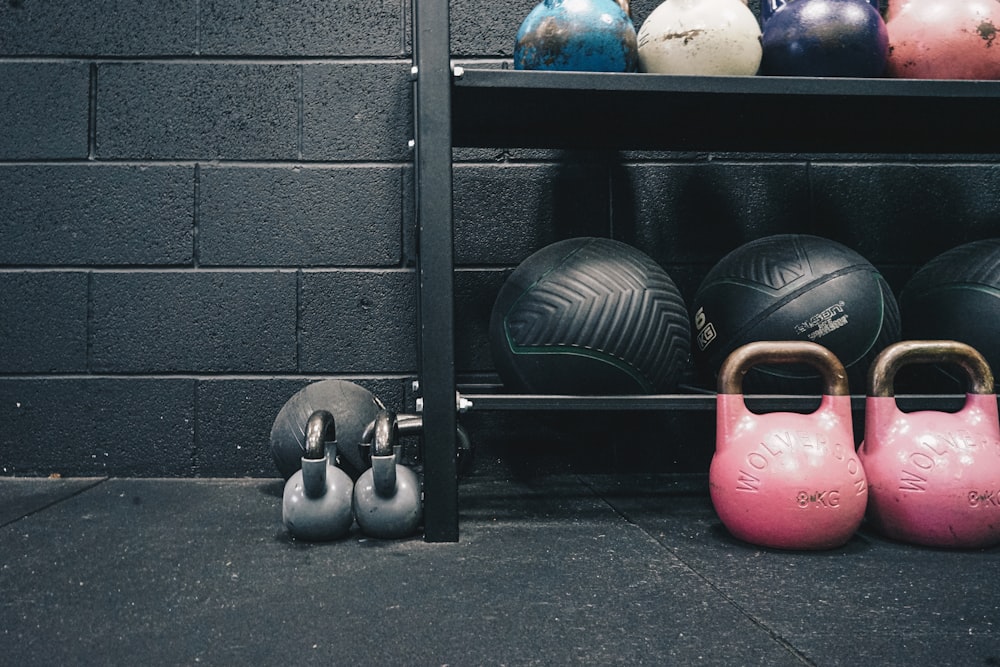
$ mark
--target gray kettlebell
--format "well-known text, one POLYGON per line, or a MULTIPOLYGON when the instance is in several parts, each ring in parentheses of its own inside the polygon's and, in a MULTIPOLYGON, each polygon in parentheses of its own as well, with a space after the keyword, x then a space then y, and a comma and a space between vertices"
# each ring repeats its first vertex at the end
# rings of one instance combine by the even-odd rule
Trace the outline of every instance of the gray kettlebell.
POLYGON ((386 539, 406 537, 416 533, 421 524, 423 512, 421 483, 416 473, 408 467, 398 463, 401 457, 401 448, 398 444, 399 424, 397 417, 392 411, 382 410, 376 417, 371 428, 366 429, 365 436, 371 444, 371 466, 358 479, 354 487, 353 502, 354 514, 363 533, 371 537, 386 539))
POLYGON ((301 469, 294 473, 285 484, 283 494, 282 517, 285 527, 293 537, 309 541, 326 541, 338 539, 346 535, 353 524, 352 501, 353 482, 348 474, 330 462, 330 449, 326 445, 327 440, 332 443, 334 452, 336 436, 334 416, 326 410, 317 410, 307 419, 305 449, 301 462, 301 469))

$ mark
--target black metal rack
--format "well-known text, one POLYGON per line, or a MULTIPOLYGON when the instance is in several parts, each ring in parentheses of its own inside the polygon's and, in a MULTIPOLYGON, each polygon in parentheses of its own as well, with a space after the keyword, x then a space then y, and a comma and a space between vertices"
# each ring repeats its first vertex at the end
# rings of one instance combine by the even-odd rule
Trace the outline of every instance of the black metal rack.
MULTIPOLYGON (((772 77, 711 77, 467 69, 451 67, 448 2, 414 1, 415 160, 418 231, 419 384, 424 421, 425 493, 425 540, 435 542, 459 539, 455 428, 459 409, 603 409, 714 410, 714 395, 701 393, 655 396, 517 396, 498 394, 459 394, 456 386, 453 325, 452 146, 477 146, 675 150, 711 150, 795 153, 1000 154, 1000 137, 973 130, 1000 108, 1000 82, 772 77), (818 120, 824 124, 823 132, 814 131, 818 120)), ((794 409, 815 399, 778 396, 758 398, 763 409, 794 409)), ((910 399, 910 409, 953 404, 962 397, 932 396, 910 399)), ((863 396, 851 400, 856 410, 863 406, 863 396)))

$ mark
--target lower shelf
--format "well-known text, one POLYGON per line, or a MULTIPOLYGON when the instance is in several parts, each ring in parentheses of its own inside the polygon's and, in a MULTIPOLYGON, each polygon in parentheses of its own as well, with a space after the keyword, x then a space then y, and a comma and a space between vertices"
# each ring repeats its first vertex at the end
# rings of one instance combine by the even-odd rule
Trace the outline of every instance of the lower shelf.
MULTIPOLYGON (((715 410, 716 405, 715 393, 692 393, 657 395, 630 395, 604 396, 509 394, 485 392, 481 391, 465 393, 460 386, 460 412, 475 411, 600 410, 703 411, 715 410)), ((746 404, 752 411, 811 411, 818 407, 821 396, 775 395, 746 395, 746 404)), ((904 411, 926 410, 955 411, 961 409, 965 402, 965 396, 957 394, 916 395, 906 394, 896 396, 900 409, 904 411)), ((851 404, 854 410, 864 410, 866 397, 862 395, 852 395, 851 404)))

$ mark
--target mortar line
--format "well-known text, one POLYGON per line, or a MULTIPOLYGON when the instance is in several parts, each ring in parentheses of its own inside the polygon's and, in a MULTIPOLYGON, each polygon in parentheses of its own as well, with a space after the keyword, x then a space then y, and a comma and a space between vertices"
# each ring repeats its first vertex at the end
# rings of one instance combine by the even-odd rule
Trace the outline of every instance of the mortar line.
POLYGON ((197 477, 199 470, 198 462, 199 460, 199 442, 198 438, 199 434, 199 387, 200 383, 197 379, 192 382, 192 438, 190 452, 190 466, 193 475, 197 477))
POLYGON ((415 221, 415 214, 408 214, 408 202, 413 202, 413 211, 417 211, 413 195, 413 189, 406 187, 411 181, 404 169, 399 171, 400 223, 400 234, 399 238, 400 248, 400 259, 399 268, 405 268, 411 265, 415 267, 417 258, 411 255, 411 249, 407 243, 407 239, 411 236, 416 239, 416 234, 408 235, 409 230, 413 228, 415 221))
POLYGON ((201 0, 196 0, 195 5, 195 55, 200 56, 202 49, 202 25, 201 21, 202 9, 202 5, 201 0))
POLYGON ((87 272, 86 289, 85 354, 85 361, 84 366, 88 374, 93 371, 94 323, 94 276, 93 272, 87 272))
MULTIPOLYGON (((407 0, 398 0, 400 5, 400 55, 403 56, 411 55, 411 62, 415 62, 415 54, 411 53, 407 54, 407 29, 412 23, 412 17, 409 15, 412 10, 411 3, 407 0)), ((416 38, 411 35, 411 40, 416 38)))
POLYGON ((0 55, 0 64, 17 63, 51 63, 55 64, 89 62, 100 64, 109 63, 144 64, 190 64, 194 65, 209 64, 259 65, 322 64, 336 65, 345 64, 355 65, 408 64, 409 59, 400 55, 373 55, 369 56, 324 54, 320 55, 238 55, 214 54, 203 56, 199 53, 191 54, 171 53, 136 55, 122 55, 78 53, 71 53, 63 55, 45 55, 33 54, 27 55, 5 54, 0 55))
POLYGON ((88 107, 87 146, 87 161, 96 160, 97 146, 97 88, 98 67, 96 63, 90 63, 89 68, 88 94, 89 92, 88 107))
POLYGON ((246 160, 224 159, 122 159, 61 159, 43 160, 33 158, 21 160, 0 159, 0 167, 19 167, 86 166, 91 168, 112 167, 192 167, 196 165, 205 165, 211 168, 257 169, 286 169, 291 168, 316 171, 334 171, 348 169, 398 169, 410 166, 413 162, 403 161, 390 161, 380 162, 351 160, 331 161, 289 160, 285 159, 275 160, 250 159, 246 160))
POLYGON ((297 119, 297 157, 299 161, 303 160, 304 150, 304 66, 300 64, 297 67, 298 80, 297 119))
POLYGON ((414 269, 397 265, 373 266, 329 265, 318 265, 301 268, 286 265, 236 266, 213 265, 202 267, 196 267, 191 264, 180 265, 118 266, 94 266, 70 264, 57 266, 17 265, 0 265, 0 275, 7 273, 46 273, 87 272, 96 274, 109 273, 118 274, 167 273, 192 273, 194 268, 199 268, 200 273, 225 273, 236 274, 243 273, 252 274, 291 273, 301 270, 306 273, 411 273, 414 269))
POLYGON ((196 269, 200 268, 200 236, 199 232, 200 226, 200 185, 201 169, 200 164, 194 164, 193 202, 192 213, 192 268, 196 269))
POLYGON ((296 350, 295 367, 297 372, 301 374, 302 364, 302 300, 303 274, 302 270, 297 270, 296 275, 295 306, 295 330, 296 350))
POLYGON ((12 374, 13 373, 0 374, 0 380, 12 382, 51 381, 179 381, 214 382, 301 381, 318 381, 332 378, 355 381, 368 380, 407 381, 414 378, 414 372, 384 373, 329 373, 292 371, 277 373, 240 373, 207 371, 202 373, 180 372, 173 373, 129 372, 90 372, 46 374, 36 373, 12 374))

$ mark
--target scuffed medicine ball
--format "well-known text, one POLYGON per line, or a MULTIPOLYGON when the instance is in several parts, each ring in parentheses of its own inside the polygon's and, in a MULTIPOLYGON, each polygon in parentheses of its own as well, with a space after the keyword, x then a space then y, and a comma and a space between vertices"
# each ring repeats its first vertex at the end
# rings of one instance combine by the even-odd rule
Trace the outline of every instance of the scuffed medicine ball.
POLYGON ((903 332, 905 339, 943 339, 960 341, 977 349, 987 360, 996 375, 1000 369, 1000 237, 963 244, 946 251, 923 265, 904 286, 899 298, 903 332))
POLYGON ((556 394, 631 394, 668 393, 675 388, 690 360, 690 321, 681 293, 665 270, 644 253, 624 243, 604 238, 581 237, 560 241, 543 248, 524 260, 506 280, 495 301, 489 328, 491 350, 497 371, 508 389, 521 393, 556 394))
MULTIPOLYGON (((715 377, 723 361, 736 348, 754 341, 803 340, 817 342, 832 351, 845 366, 852 392, 864 393, 868 368, 881 349, 900 338, 899 308, 893 293, 876 268, 860 254, 837 242, 811 235, 783 234, 754 240, 728 253, 707 274, 694 297, 692 309, 696 333, 695 360, 715 377)), ((816 371, 806 365, 757 366, 746 375, 745 390, 766 393, 820 393, 823 385, 816 371)))
POLYGON ((272 425, 269 442, 269 449, 276 468, 286 480, 301 468, 301 460, 304 454, 306 437, 305 429, 309 418, 316 410, 327 410, 333 415, 337 446, 337 451, 328 454, 339 454, 343 467, 353 477, 357 477, 368 467, 359 448, 364 430, 385 407, 380 399, 361 386, 345 380, 330 379, 312 383, 295 393, 281 408, 272 425))

